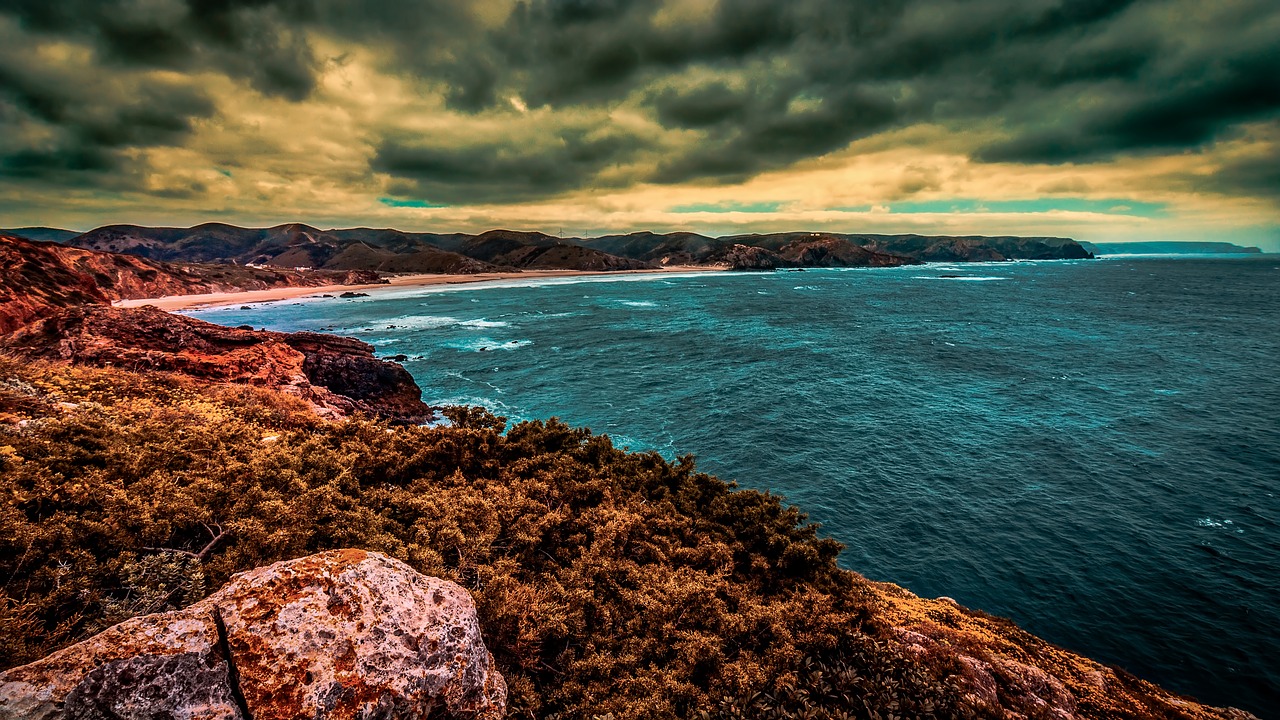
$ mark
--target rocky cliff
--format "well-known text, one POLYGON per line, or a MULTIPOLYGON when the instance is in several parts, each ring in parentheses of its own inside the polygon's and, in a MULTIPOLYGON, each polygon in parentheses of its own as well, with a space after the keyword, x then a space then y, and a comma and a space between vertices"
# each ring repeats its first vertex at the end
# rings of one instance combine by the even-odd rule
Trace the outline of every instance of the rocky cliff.
POLYGON ((99 305, 86 305, 57 311, 0 340, 0 348, 22 357, 101 367, 111 366, 141 371, 175 372, 212 382, 243 384, 275 389, 303 398, 326 417, 340 417, 359 412, 404 422, 423 422, 433 417, 432 410, 421 401, 421 391, 404 367, 375 358, 372 347, 355 339, 314 333, 281 333, 226 327, 148 307, 125 309, 99 305))
POLYGON ((507 689, 483 641, 471 596, 455 583, 421 575, 399 561, 361 550, 335 550, 238 574, 223 589, 182 610, 136 617, 33 663, 0 674, 0 719, 79 720, 137 718, 201 718, 205 720, 260 720, 440 717, 497 720, 504 716, 507 689))
POLYGON ((1068 238, 1045 237, 989 236, 858 235, 849 235, 848 239, 870 250, 904 255, 928 262, 979 262, 1021 259, 1030 260, 1082 259, 1092 258, 1092 254, 1077 242, 1068 238))
MULTIPOLYGON (((1078 259, 1092 257, 1078 242, 1067 238, 1000 236, 937 236, 791 232, 736 235, 713 238, 692 233, 636 233, 607 236, 579 241, 585 245, 629 257, 668 264, 704 264, 722 262, 726 254, 741 255, 740 247, 765 250, 784 258, 785 263, 774 267, 801 266, 877 266, 917 262, 943 261, 947 262, 996 261, 1016 259, 1078 259)), ((756 252, 749 255, 762 263, 770 256, 756 252)))
POLYGON ((47 242, 35 242, 11 235, 0 234, 0 305, 0 334, 7 333, 57 308, 91 304, 104 304, 116 300, 282 287, 379 283, 379 276, 372 272, 309 272, 201 264, 170 264, 119 253, 93 251, 47 242))
POLYGON ((768 270, 781 268, 834 267, 890 267, 919 264, 920 261, 906 256, 874 251, 857 245, 844 238, 827 234, 809 233, 798 236, 774 250, 763 246, 742 244, 734 244, 710 254, 702 259, 702 263, 726 265, 734 270, 768 270))

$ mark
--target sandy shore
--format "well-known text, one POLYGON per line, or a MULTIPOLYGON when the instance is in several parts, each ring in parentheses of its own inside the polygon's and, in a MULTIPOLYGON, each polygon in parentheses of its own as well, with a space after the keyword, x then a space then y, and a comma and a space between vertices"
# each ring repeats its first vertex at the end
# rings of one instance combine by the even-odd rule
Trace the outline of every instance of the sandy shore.
POLYGON ((279 301, 314 296, 395 288, 399 289, 448 284, 460 284, 519 279, 530 279, 606 275, 718 271, 726 268, 699 266, 668 266, 657 269, 617 271, 532 270, 525 271, 471 274, 417 274, 390 276, 389 283, 360 285, 333 285, 306 287, 284 287, 261 290, 173 296, 148 299, 121 300, 113 304, 117 307, 137 307, 150 305, 166 311, 279 301))

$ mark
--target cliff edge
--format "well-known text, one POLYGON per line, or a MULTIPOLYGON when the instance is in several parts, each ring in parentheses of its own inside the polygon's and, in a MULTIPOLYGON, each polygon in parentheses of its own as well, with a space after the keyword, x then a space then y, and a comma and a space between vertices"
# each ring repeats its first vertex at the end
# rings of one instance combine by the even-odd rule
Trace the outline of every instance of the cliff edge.
POLYGON ((403 366, 376 358, 370 345, 351 338, 307 332, 287 333, 227 327, 145 306, 133 310, 93 304, 62 309, 0 339, 0 348, 28 360, 52 360, 77 365, 124 368, 135 371, 180 373, 206 382, 250 385, 278 390, 307 401, 321 416, 338 419, 358 412, 399 422, 420 423, 435 418, 432 409, 421 401, 421 390, 403 366))

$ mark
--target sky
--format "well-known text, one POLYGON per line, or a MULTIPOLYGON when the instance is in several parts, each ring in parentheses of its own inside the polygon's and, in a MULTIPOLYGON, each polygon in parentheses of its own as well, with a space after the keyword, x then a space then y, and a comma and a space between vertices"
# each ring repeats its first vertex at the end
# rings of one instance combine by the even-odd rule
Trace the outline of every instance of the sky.
POLYGON ((0 226, 44 225, 83 230, 109 223, 186 226, 210 220, 260 226, 299 221, 322 227, 372 226, 424 231, 479 231, 499 227, 575 235, 644 230, 721 234, 786 230, 1053 235, 1098 242, 1130 240, 1225 240, 1280 251, 1280 4, 1272 0, 548 0, 0 0, 0 226))

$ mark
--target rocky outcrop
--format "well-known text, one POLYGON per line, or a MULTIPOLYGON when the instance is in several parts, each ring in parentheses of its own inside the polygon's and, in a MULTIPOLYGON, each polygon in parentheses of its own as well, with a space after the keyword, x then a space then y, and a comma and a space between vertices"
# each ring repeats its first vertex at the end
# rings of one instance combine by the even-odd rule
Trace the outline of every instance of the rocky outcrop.
POLYGON ((919 260, 899 255, 870 250, 855 244, 846 239, 832 235, 815 233, 808 237, 795 240, 780 249, 779 255, 797 267, 892 267, 919 264, 919 260))
POLYGON ((886 628, 911 657, 931 666, 945 666, 965 702, 983 716, 1002 717, 1008 720, 1145 717, 1176 718, 1183 720, 1258 720, 1254 715, 1239 709, 1209 707, 1175 695, 1149 682, 1051 644, 1019 628, 1010 621, 966 609, 949 598, 925 599, 893 583, 868 583, 868 592, 877 600, 872 622, 886 628))
POLYGON ((417 424, 433 418, 432 410, 421 401, 421 390, 402 366, 375 358, 372 347, 355 339, 314 333, 283 333, 226 327, 184 316, 167 313, 150 306, 132 309, 90 305, 58 311, 0 340, 0 347, 23 357, 95 366, 112 366, 135 370, 175 372, 214 382, 243 384, 278 389, 308 401, 324 416, 341 417, 357 412, 417 424))
POLYGON ((58 308, 90 304, 106 304, 116 300, 286 287, 379 283, 383 281, 374 272, 312 272, 198 264, 174 265, 116 253, 94 251, 47 242, 34 242, 10 235, 0 234, 0 305, 0 336, 58 308))
POLYGON ((578 244, 570 243, 542 233, 501 230, 492 230, 465 241, 458 246, 458 251, 468 256, 498 266, 517 269, 568 269, 590 271, 609 271, 647 269, 655 267, 651 262, 621 257, 578 244))
POLYGON ((746 269, 767 269, 771 267, 878 267, 934 261, 996 261, 1014 259, 1078 259, 1092 256, 1079 242, 1066 238, 999 236, 938 236, 855 234, 820 232, 781 232, 777 233, 736 235, 715 238, 689 233, 636 233, 581 240, 581 244, 624 256, 668 264, 728 264, 746 269), (743 253, 742 247, 760 249, 776 255, 780 260, 765 253, 743 253))
POLYGON ((709 262, 738 270, 771 270, 780 268, 833 267, 892 267, 919 263, 920 261, 902 256, 868 250, 837 236, 815 233, 798 237, 775 250, 763 246, 743 244, 733 244, 705 258, 709 262))
POLYGON ((235 576, 224 588, 204 600, 179 611, 136 617, 34 663, 0 673, 0 719, 41 719, 201 718, 207 720, 253 720, 453 717, 496 720, 505 714, 506 686, 481 638, 474 603, 466 591, 454 583, 421 575, 406 565, 380 554, 356 550, 339 550, 275 564, 235 576))
POLYGON ((103 304, 111 301, 95 279, 73 267, 71 263, 65 261, 52 243, 37 243, 0 233, 0 267, 5 268, 0 275, 0 335, 11 332, 56 308, 95 303, 103 304))
POLYGON ((787 262, 776 253, 763 248, 739 244, 735 244, 712 257, 711 262, 721 265, 725 265, 734 270, 772 270, 782 267, 790 267, 791 263, 787 262))
POLYGON ((848 235, 849 240, 869 250, 908 256, 927 262, 977 262, 1015 260, 1089 259, 1093 255, 1073 239, 1051 237, 879 235, 848 235))

